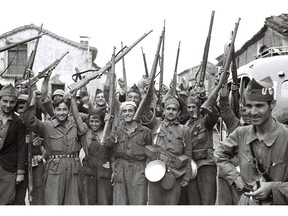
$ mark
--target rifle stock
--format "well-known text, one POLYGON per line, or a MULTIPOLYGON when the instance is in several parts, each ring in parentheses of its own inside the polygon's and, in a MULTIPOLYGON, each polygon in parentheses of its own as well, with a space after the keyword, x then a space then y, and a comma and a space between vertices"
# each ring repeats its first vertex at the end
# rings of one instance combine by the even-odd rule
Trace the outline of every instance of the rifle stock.
POLYGON ((43 34, 36 36, 30 38, 19 42, 13 43, 9 45, 5 46, 1 48, 0 47, 0 52, 2 52, 18 46, 26 43, 39 38, 43 36, 44 35, 46 34, 44 32, 43 34))
POLYGON ((226 78, 226 71, 229 69, 231 61, 232 53, 237 32, 240 20, 240 18, 239 18, 237 23, 235 23, 235 27, 233 33, 233 35, 230 48, 228 46, 229 50, 226 61, 225 62, 224 68, 224 72, 221 74, 218 85, 215 87, 211 93, 206 101, 202 104, 201 109, 203 109, 211 113, 213 112, 213 106, 215 105, 216 99, 217 99, 219 90, 221 89, 224 82, 226 78))
POLYGON ((111 68, 112 66, 111 73, 112 73, 111 80, 111 87, 109 91, 109 111, 110 119, 106 121, 105 122, 105 123, 102 136, 100 142, 101 145, 105 145, 104 144, 106 140, 106 136, 107 138, 111 130, 112 126, 112 121, 113 123, 112 116, 114 116, 114 112, 115 100, 114 102, 115 96, 115 81, 116 77, 115 70, 115 48, 114 46, 112 58, 112 63, 111 68))
POLYGON ((154 81, 158 63, 160 50, 161 44, 163 40, 164 30, 163 30, 158 43, 157 49, 152 67, 150 75, 151 82, 148 88, 147 92, 144 97, 141 101, 139 105, 133 118, 133 120, 138 120, 141 115, 142 115, 144 108, 148 106, 150 108, 152 97, 153 99, 154 85, 154 81))
POLYGON ((174 71, 173 78, 173 82, 172 80, 173 84, 172 95, 175 96, 177 92, 176 90, 177 80, 177 72, 178 62, 180 50, 180 45, 181 41, 179 41, 177 52, 176 61, 174 71))
POLYGON ((205 45, 202 61, 201 65, 201 69, 200 74, 199 83, 197 87, 197 92, 198 92, 200 97, 203 98, 205 98, 206 94, 205 85, 204 87, 205 76, 207 65, 209 51, 211 36, 212 29, 214 18, 215 11, 212 11, 210 23, 208 34, 205 45))
POLYGON ((22 83, 23 84, 23 88, 25 88, 25 87, 34 85, 36 83, 47 74, 55 69, 56 67, 61 61, 69 52, 66 52, 66 53, 62 55, 59 59, 57 59, 51 64, 42 71, 38 73, 38 75, 33 77, 30 79, 29 79, 22 83))
POLYGON ((232 69, 231 71, 233 83, 232 84, 232 109, 234 113, 237 118, 240 118, 239 109, 239 99, 240 95, 239 90, 239 84, 237 72, 237 69, 235 55, 235 50, 233 45, 232 58, 232 69))
POLYGON ((28 164, 28 199, 31 204, 32 201, 32 196, 33 184, 33 180, 32 163, 32 150, 33 140, 32 133, 29 129, 29 142, 27 143, 28 147, 27 145, 28 156, 27 160, 28 164))
MULTIPOLYGON (((85 85, 86 85, 92 80, 96 78, 100 78, 104 72, 110 69, 112 65, 110 61, 106 66, 103 67, 94 74, 85 77, 85 78, 70 85, 67 87, 69 88, 71 93, 81 88, 85 85)), ((134 47, 147 36, 154 30, 152 30, 147 33, 146 33, 142 36, 135 42, 129 47, 128 47, 121 53, 116 57, 115 58, 115 64, 121 59, 134 47)))
MULTIPOLYGON (((33 140, 32 133, 29 129, 29 141, 27 150, 28 152, 28 192, 28 199, 30 203, 31 203, 33 199, 32 195, 33 187, 33 178, 32 159, 32 150, 33 140)), ((28 63, 23 74, 23 78, 26 79, 26 78, 29 79, 30 77, 27 70, 28 69, 32 70, 33 68, 34 63, 40 37, 38 38, 37 39, 35 44, 34 51, 33 49, 29 58, 28 63)), ((42 28, 43 24, 42 24, 38 34, 38 36, 40 36, 42 32, 42 28)))

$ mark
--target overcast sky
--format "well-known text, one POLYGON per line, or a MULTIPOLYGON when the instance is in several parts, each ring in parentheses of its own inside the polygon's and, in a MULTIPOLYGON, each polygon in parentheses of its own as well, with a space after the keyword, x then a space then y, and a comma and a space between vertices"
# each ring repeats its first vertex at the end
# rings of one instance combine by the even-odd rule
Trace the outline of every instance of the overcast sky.
MULTIPOLYGON (((153 32, 125 56, 128 85, 138 81, 144 72, 144 67, 141 50, 142 46, 146 55, 148 67, 150 73, 158 42, 165 19, 166 25, 164 71, 164 83, 168 84, 173 76, 178 42, 181 41, 181 47, 178 65, 178 73, 201 63, 212 11, 215 10, 214 23, 212 31, 209 56, 208 60, 213 63, 218 62, 214 59, 223 53, 225 43, 229 38, 230 33, 234 28, 236 21, 241 18, 235 45, 237 50, 263 27, 265 18, 287 12, 288 4, 286 0, 262 1, 243 0, 239 1, 225 0, 202 0, 198 1, 186 0, 109 0, 51 0, 47 1, 33 0, 16 0, 12 1, 1 1, 1 23, 0 34, 1 34, 24 25, 33 24, 40 26, 43 22, 43 28, 71 40, 80 42, 80 35, 90 36, 90 46, 98 48, 98 55, 94 63, 102 67, 111 57, 114 45, 118 52, 121 48, 121 41, 129 46, 145 33, 153 29, 153 32)), ((118 77, 122 77, 122 65, 119 61, 116 67, 118 77)))

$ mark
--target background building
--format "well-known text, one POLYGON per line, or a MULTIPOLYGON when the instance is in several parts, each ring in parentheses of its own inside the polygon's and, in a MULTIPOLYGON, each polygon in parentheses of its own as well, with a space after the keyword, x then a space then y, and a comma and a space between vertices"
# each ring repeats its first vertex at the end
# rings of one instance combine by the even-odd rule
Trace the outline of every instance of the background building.
MULTIPOLYGON (((53 70, 49 84, 49 92, 51 95, 56 88, 60 88, 68 91, 67 86, 73 83, 72 75, 76 73, 75 68, 78 68, 80 72, 88 70, 95 70, 100 68, 94 63, 97 55, 97 48, 89 46, 88 41, 82 41, 78 43, 62 37, 43 28, 41 32, 45 34, 40 38, 36 55, 33 68, 35 75, 42 71, 57 59, 59 59, 64 53, 69 52, 62 60, 57 67, 53 70)), ((0 83, 3 85, 9 83, 14 83, 15 76, 22 77, 30 55, 35 46, 36 40, 34 40, 20 46, 4 51, 0 53, 0 73, 4 72, 10 62, 12 62, 8 69, 0 78, 0 83)), ((1 35, 0 36, 0 47, 4 47, 12 43, 19 42, 38 35, 39 29, 41 28, 32 24, 19 27, 1 35)), ((87 86, 91 99, 94 99, 95 90, 98 88, 102 88, 105 81, 105 73, 102 78, 91 81, 87 86)), ((38 88, 40 88, 42 83, 41 79, 37 84, 38 88)), ((81 75, 83 76, 88 75, 88 73, 81 75)))

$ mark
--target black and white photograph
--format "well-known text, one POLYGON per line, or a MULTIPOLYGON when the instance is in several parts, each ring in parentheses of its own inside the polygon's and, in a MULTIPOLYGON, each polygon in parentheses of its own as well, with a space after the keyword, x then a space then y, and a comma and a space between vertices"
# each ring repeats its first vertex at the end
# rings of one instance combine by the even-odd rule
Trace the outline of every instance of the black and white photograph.
POLYGON ((243 211, 267 213, 261 205, 272 206, 267 210, 274 211, 273 205, 288 205, 288 19, 287 2, 283 0, 268 1, 188 0, 104 0, 53 0, 47 1, 27 0, 1 1, 0 56, 0 205, 6 205, 8 210, 29 211, 39 213, 33 205, 42 206, 41 214, 52 214, 43 206, 52 206, 51 210, 79 215, 98 210, 105 214, 156 214, 151 206, 157 207, 157 214, 175 214, 190 212, 217 214, 238 214, 243 211), (70 205, 69 209, 58 209, 62 205, 70 205))

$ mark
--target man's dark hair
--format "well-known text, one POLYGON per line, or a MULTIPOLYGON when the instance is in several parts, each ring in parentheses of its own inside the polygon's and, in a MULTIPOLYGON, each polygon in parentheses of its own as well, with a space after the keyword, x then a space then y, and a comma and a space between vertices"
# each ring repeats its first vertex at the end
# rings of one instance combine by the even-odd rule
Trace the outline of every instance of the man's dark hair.
POLYGON ((53 102, 53 108, 55 108, 59 106, 59 104, 64 103, 70 108, 71 102, 71 100, 67 98, 56 98, 58 99, 54 99, 53 102))

